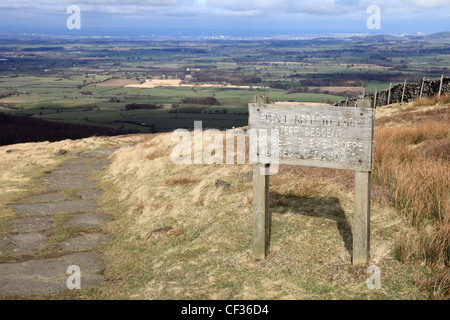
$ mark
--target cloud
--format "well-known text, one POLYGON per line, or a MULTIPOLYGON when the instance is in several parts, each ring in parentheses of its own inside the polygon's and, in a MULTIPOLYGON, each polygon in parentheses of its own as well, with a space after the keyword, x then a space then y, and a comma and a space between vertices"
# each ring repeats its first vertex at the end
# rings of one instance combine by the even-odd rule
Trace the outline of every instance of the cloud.
POLYGON ((323 17, 347 19, 364 14, 368 6, 374 4, 380 6, 383 14, 392 16, 405 17, 409 15, 434 14, 441 16, 448 14, 448 10, 441 10, 450 7, 450 1, 446 0, 324 0, 320 1, 314 0, 20 0, 0 0, 0 15, 10 14, 19 15, 25 12, 32 13, 36 15, 55 14, 65 13, 67 6, 75 4, 80 6, 83 13, 129 16, 145 16, 162 17, 169 16, 204 17, 208 18, 236 16, 251 17, 294 18, 309 17, 323 17))
POLYGON ((411 12, 420 13, 426 13, 430 11, 437 13, 442 13, 435 9, 440 9, 450 7, 450 0, 324 0, 320 1, 312 0, 220 0, 206 0, 206 4, 217 11, 232 11, 236 12, 253 11, 257 11, 263 14, 278 14, 280 13, 294 15, 327 15, 350 16, 358 12, 364 11, 371 5, 376 5, 380 6, 385 14, 396 14, 400 13, 406 15, 411 12))
POLYGON ((450 4, 448 0, 406 0, 405 2, 411 5, 416 8, 421 9, 439 9, 443 8, 450 7, 450 4))

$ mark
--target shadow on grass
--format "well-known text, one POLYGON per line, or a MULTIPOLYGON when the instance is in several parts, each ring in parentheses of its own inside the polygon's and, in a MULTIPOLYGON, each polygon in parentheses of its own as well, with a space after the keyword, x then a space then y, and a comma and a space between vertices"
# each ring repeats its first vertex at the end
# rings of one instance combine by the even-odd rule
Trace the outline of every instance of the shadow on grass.
POLYGON ((352 256, 353 244, 353 237, 351 225, 347 218, 338 198, 334 197, 325 198, 305 197, 289 194, 281 194, 274 192, 270 192, 269 197, 269 204, 272 209, 276 208, 277 212, 283 214, 290 210, 293 213, 311 217, 319 217, 328 219, 336 222, 336 225, 345 247, 349 254, 352 256))

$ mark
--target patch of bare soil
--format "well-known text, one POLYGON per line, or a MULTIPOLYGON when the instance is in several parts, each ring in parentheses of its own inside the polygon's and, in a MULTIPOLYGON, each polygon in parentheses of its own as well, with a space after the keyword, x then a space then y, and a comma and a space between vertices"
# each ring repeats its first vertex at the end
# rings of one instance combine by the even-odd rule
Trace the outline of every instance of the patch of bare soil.
POLYGON ((308 87, 309 92, 310 91, 317 90, 320 92, 328 92, 331 94, 339 94, 351 92, 352 93, 357 93, 361 94, 366 92, 366 88, 365 88, 361 86, 357 87, 349 86, 330 86, 328 87, 308 87))
POLYGON ((104 82, 91 85, 91 86, 98 87, 125 87, 129 85, 131 85, 140 84, 138 83, 140 82, 135 79, 113 79, 104 82))

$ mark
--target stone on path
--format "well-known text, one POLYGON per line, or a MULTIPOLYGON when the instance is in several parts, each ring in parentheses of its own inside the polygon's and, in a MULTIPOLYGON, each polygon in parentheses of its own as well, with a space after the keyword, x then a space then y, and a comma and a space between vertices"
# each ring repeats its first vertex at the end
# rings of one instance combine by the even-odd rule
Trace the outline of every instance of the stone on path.
POLYGON ((60 201, 64 199, 64 193, 48 193, 50 194, 45 194, 32 196, 21 199, 20 202, 25 203, 41 202, 45 202, 60 201))
POLYGON ((112 215, 107 214, 103 213, 85 213, 81 214, 73 214, 70 220, 65 224, 69 227, 87 227, 85 228, 97 227, 101 226, 113 220, 113 219, 112 215))
POLYGON ((59 165, 60 168, 64 168, 81 167, 87 165, 92 164, 92 159, 74 158, 75 159, 68 160, 59 165))
POLYGON ((36 254, 43 245, 44 245, 47 238, 44 234, 40 233, 22 233, 24 234, 12 235, 5 235, 0 237, 0 256, 10 256, 27 255, 31 255, 36 254))
POLYGON ((97 204, 95 200, 72 200, 68 201, 64 201, 48 203, 33 203, 17 204, 13 204, 7 205, 14 210, 20 215, 38 216, 39 215, 50 215, 58 213, 73 213, 95 211, 97 208, 97 204))
POLYGON ((52 174, 65 175, 72 175, 90 173, 101 172, 101 168, 91 167, 71 167, 73 168, 68 168, 58 169, 51 172, 52 174))
POLYGON ((64 169, 80 168, 87 167, 87 166, 95 168, 100 169, 109 164, 110 163, 108 160, 104 159, 96 159, 93 158, 89 159, 75 159, 67 161, 59 166, 59 168, 64 169))
POLYGON ((67 289, 67 281, 70 276, 67 272, 68 266, 79 266, 81 275, 81 287, 95 285, 103 283, 103 277, 100 273, 104 268, 104 264, 100 253, 94 252, 88 252, 86 253, 76 253, 60 257, 55 259, 35 260, 19 263, 10 263, 0 264, 0 296, 26 295, 47 293, 67 289))
MULTIPOLYGON (((54 229, 55 214, 71 214, 65 227, 83 229, 77 235, 58 243, 59 254, 67 254, 62 257, 42 260, 31 260, 19 263, 0 263, 0 296, 12 296, 50 293, 56 291, 68 289, 67 282, 72 275, 68 269, 69 265, 80 267, 81 277, 81 287, 100 284, 105 280, 101 273, 104 268, 101 252, 81 252, 99 249, 109 243, 112 239, 112 235, 108 235, 97 232, 89 233, 90 228, 97 228, 113 220, 113 215, 94 212, 98 209, 96 200, 104 191, 97 187, 99 181, 89 179, 89 175, 101 173, 110 162, 106 157, 110 155, 119 148, 113 149, 99 149, 79 152, 77 157, 68 159, 55 170, 49 171, 41 178, 40 183, 47 186, 53 193, 30 196, 22 199, 17 203, 9 205, 20 217, 5 222, 10 234, 0 235, 0 258, 33 255, 39 253, 46 243, 47 239, 45 232, 54 229), (64 200, 65 196, 63 191, 73 190, 82 200, 64 200)), ((61 156, 68 152, 59 152, 61 156)))
POLYGON ((48 186, 48 190, 59 191, 67 189, 77 189, 93 187, 98 185, 99 181, 97 180, 67 180, 63 181, 56 181, 48 182, 49 188, 48 186))
POLYGON ((107 235, 99 233, 79 233, 82 235, 72 238, 68 239, 64 241, 59 244, 60 248, 65 251, 83 251, 90 250, 102 247, 106 245, 111 241, 112 237, 111 235, 107 235))
POLYGON ((6 224, 9 228, 11 232, 37 232, 49 230, 53 228, 54 216, 38 216, 40 217, 35 217, 21 218, 7 221, 6 224))
POLYGON ((80 154, 85 155, 104 155, 108 156, 115 152, 117 150, 121 148, 110 148, 108 149, 97 149, 85 151, 80 154))
POLYGON ((87 174, 78 174, 74 175, 60 174, 50 174, 43 177, 42 178, 44 181, 44 183, 48 183, 49 181, 53 181, 57 182, 67 180, 75 181, 74 180, 80 181, 85 180, 89 180, 87 174))

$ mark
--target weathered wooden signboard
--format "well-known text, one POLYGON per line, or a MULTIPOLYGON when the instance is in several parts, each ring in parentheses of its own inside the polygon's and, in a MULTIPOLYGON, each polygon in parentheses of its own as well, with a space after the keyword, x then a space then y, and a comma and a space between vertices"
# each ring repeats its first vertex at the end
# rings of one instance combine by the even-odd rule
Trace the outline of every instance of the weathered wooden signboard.
MULTIPOLYGON (((322 105, 282 104, 273 104, 262 102, 258 96, 256 102, 249 105, 249 129, 259 130, 276 131, 279 135, 277 146, 273 146, 271 139, 265 140, 267 156, 277 160, 277 164, 310 166, 351 170, 355 171, 355 216, 353 230, 353 264, 367 263, 369 255, 370 230, 370 181, 373 162, 374 110, 371 106, 370 100, 358 100, 358 107, 339 107, 322 105)), ((270 165, 267 161, 256 160, 254 175, 254 243, 253 250, 255 258, 264 259, 268 251, 270 240, 270 212, 268 212, 268 192, 269 178, 268 174, 264 174, 264 166, 267 170, 270 165)), ((250 149, 254 151, 256 147, 255 143, 262 143, 258 140, 251 142, 250 149)))
MULTIPOLYGON (((274 104, 249 104, 249 127, 257 129, 278 130, 279 134, 279 164, 312 166, 361 171, 372 171, 373 159, 372 144, 373 138, 373 122, 374 108, 349 108, 329 106, 292 105, 274 104)), ((270 144, 268 149, 270 153, 270 144)))

